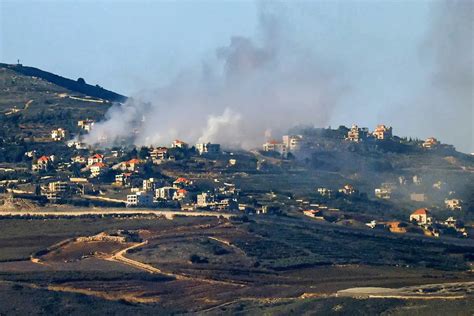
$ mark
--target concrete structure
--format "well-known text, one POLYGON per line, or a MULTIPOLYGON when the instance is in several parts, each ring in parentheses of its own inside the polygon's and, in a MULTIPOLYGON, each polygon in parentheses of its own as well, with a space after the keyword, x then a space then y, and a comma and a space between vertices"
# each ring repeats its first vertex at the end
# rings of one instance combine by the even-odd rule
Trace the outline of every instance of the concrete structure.
POLYGON ((384 199, 390 199, 391 195, 391 190, 387 188, 383 188, 383 187, 381 188, 376 188, 375 191, 375 195, 377 198, 384 199))
POLYGON ((94 154, 94 155, 89 157, 87 160, 87 165, 90 166, 97 163, 103 163, 104 157, 102 154, 94 154))
POLYGON ((286 155, 288 152, 288 150, 286 146, 282 143, 275 140, 270 140, 263 144, 263 151, 269 152, 270 151, 274 151, 279 153, 283 155, 286 155))
POLYGON ((377 139, 380 140, 384 140, 392 138, 392 127, 388 127, 384 125, 377 125, 377 126, 373 132, 372 131, 372 135, 377 139))
POLYGON ((423 193, 411 193, 410 195, 410 199, 413 201, 420 202, 422 202, 426 201, 426 195, 423 193))
POLYGON ((353 124, 347 135, 346 140, 354 142, 360 142, 367 138, 368 134, 369 133, 368 128, 364 127, 365 128, 359 128, 357 125, 353 124))
POLYGON ((52 161, 50 157, 46 156, 41 156, 37 161, 36 163, 32 164, 32 170, 35 171, 44 171, 48 170, 51 166, 52 165, 52 161))
POLYGON ((427 149, 431 149, 435 148, 440 144, 438 140, 436 138, 432 137, 431 137, 429 138, 428 138, 423 142, 422 147, 427 149))
POLYGON ((286 147, 288 151, 292 152, 300 150, 302 146, 303 136, 301 135, 284 135, 282 138, 282 142, 285 147, 286 147))
POLYGON ((170 186, 167 186, 163 187, 155 189, 155 199, 168 200, 172 199, 174 195, 177 190, 176 188, 170 186))
POLYGON ((90 168, 89 168, 91 172, 91 177, 96 177, 100 175, 106 168, 107 166, 103 163, 101 161, 90 166, 90 168))
POLYGON ((208 142, 209 143, 199 143, 195 145, 196 150, 197 150, 200 155, 207 154, 216 154, 220 152, 220 145, 218 144, 212 144, 208 142))
POLYGON ((190 146, 188 144, 180 140, 174 140, 172 144, 171 145, 172 148, 179 148, 186 149, 190 146))
POLYGON ((451 210, 462 210, 462 200, 458 199, 445 199, 445 204, 446 208, 450 209, 451 210))
POLYGON ((417 209, 417 210, 411 214, 409 218, 411 222, 416 222, 420 225, 424 225, 430 223, 431 221, 431 216, 430 218, 428 209, 425 208, 417 209))
POLYGON ((202 193, 197 195, 197 201, 196 205, 199 207, 207 207, 215 204, 215 196, 212 194, 208 192, 204 192, 202 193))
POLYGON ((135 206, 142 207, 149 207, 153 205, 153 193, 149 192, 140 191, 133 194, 127 195, 127 201, 126 203, 127 207, 131 207, 135 206))
POLYGON ((87 119, 85 120, 79 120, 77 126, 78 124, 78 127, 88 132, 90 132, 95 122, 93 120, 87 119))
POLYGON ((66 131, 64 129, 60 128, 56 129, 51 131, 51 138, 55 141, 60 141, 65 139, 66 137, 66 131))

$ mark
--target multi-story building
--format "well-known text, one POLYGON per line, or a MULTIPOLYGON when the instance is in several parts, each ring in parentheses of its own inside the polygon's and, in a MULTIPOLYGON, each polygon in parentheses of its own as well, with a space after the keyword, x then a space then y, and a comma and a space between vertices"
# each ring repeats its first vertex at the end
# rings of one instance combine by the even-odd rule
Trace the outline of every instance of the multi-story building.
POLYGON ((133 194, 127 195, 127 201, 126 206, 129 207, 137 206, 140 207, 149 207, 153 205, 153 193, 149 192, 140 191, 133 194))
POLYGON ((436 138, 432 137, 429 137, 431 138, 427 138, 422 144, 422 147, 427 149, 431 149, 435 148, 440 144, 439 142, 436 138))
POLYGON ((200 155, 207 154, 214 154, 219 153, 220 149, 220 145, 218 144, 214 144, 207 142, 209 143, 199 143, 195 145, 196 150, 197 150, 200 155))
POLYGON ((368 128, 364 127, 365 128, 360 128, 356 125, 354 124, 348 132, 346 139, 347 140, 354 142, 360 142, 367 138, 368 132, 368 128))
POLYGON ((171 145, 172 148, 179 148, 186 149, 190 146, 188 144, 180 140, 174 140, 172 144, 171 145))
POLYGON ((87 165, 91 166, 92 165, 98 163, 103 163, 104 157, 102 154, 94 154, 94 155, 89 157, 87 160, 87 165))
POLYGON ((196 202, 197 207, 207 207, 215 204, 215 196, 209 192, 204 192, 202 193, 197 195, 197 204, 196 202))
POLYGON ((78 127, 88 132, 90 132, 95 122, 93 120, 87 119, 85 120, 79 120, 77 126, 78 124, 78 127))
POLYGON ((450 209, 451 210, 462 210, 462 200, 458 199, 445 199, 445 204, 446 208, 450 209))
POLYGON ((66 137, 66 131, 64 129, 60 128, 59 128, 51 131, 51 138, 55 141, 60 141, 65 139, 66 137))
POLYGON ((288 151, 292 152, 300 150, 302 146, 303 136, 301 135, 284 135, 282 138, 282 142, 284 146, 288 149, 288 151))
POLYGON ((385 125, 377 125, 377 126, 373 132, 372 133, 372 134, 375 138, 380 140, 384 140, 392 138, 392 127, 388 127, 385 125))
POLYGON ((158 199, 165 200, 171 200, 177 190, 176 188, 169 186, 164 186, 166 187, 162 187, 155 189, 155 199, 160 200, 158 199))

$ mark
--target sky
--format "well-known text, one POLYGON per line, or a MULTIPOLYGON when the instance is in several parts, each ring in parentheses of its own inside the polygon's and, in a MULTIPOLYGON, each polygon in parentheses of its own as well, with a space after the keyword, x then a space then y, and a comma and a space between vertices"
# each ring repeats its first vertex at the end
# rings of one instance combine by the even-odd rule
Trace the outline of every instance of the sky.
MULTIPOLYGON (((84 77, 86 81, 129 96, 134 96, 166 85, 179 75, 215 58, 217 48, 229 45, 233 36, 240 36, 258 40, 261 33, 259 26, 262 1, 112 1, 16 1, 0 0, 0 62, 15 63, 18 59, 25 65, 33 66, 71 78, 84 77)), ((439 48, 432 45, 437 19, 446 20, 443 1, 372 1, 316 1, 272 2, 290 45, 301 46, 305 54, 297 54, 318 62, 318 71, 330 73, 329 78, 338 82, 337 102, 327 105, 335 108, 325 121, 314 120, 320 124, 333 126, 357 124, 372 129, 379 123, 392 125, 396 135, 424 138, 434 136, 466 152, 474 151, 472 124, 474 120, 472 93, 463 99, 463 112, 450 118, 471 126, 454 133, 451 128, 440 128, 438 120, 428 120, 426 111, 431 105, 417 107, 422 103, 431 103, 433 87, 429 87, 438 66, 431 52, 439 48)), ((467 71, 468 88, 472 88, 472 58, 464 61, 467 71)), ((469 40, 461 37, 460 41, 467 42, 467 54, 473 54, 472 21, 469 40)), ((470 10, 468 17, 474 18, 470 10)), ((441 38, 434 41, 445 42, 441 38)), ((443 45, 441 51, 447 51, 443 45)))

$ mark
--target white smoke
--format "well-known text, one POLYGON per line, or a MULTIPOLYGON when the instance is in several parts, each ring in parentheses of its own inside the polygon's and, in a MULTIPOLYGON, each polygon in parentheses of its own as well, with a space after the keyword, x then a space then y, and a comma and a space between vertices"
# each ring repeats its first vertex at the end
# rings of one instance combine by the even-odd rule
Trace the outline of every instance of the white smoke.
POLYGON ((122 106, 115 106, 110 109, 103 122, 99 122, 85 139, 88 144, 99 144, 111 145, 124 138, 136 145, 165 145, 177 138, 189 142, 218 142, 224 145, 249 148, 261 143, 265 138, 266 131, 271 130, 274 135, 282 134, 294 125, 305 124, 325 126, 343 90, 334 76, 323 69, 324 62, 300 45, 292 44, 289 28, 280 9, 265 5, 260 7, 258 35, 256 39, 239 36, 232 37, 228 46, 217 48, 215 58, 204 62, 193 69, 183 71, 166 86, 134 96, 122 106))

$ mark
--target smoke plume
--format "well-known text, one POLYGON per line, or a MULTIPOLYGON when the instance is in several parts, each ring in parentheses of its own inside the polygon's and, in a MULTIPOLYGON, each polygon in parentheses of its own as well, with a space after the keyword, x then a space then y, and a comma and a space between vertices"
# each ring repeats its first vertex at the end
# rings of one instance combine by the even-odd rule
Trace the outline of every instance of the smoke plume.
POLYGON ((125 104, 113 106, 108 112, 104 121, 97 124, 85 140, 89 144, 111 145, 124 140, 128 141, 138 146, 145 145, 166 145, 174 139, 179 139, 189 142, 217 142, 229 147, 250 148, 263 142, 271 129, 274 137, 279 136, 291 127, 300 124, 325 126, 344 89, 333 73, 325 70, 323 61, 299 44, 291 42, 283 11, 267 5, 262 5, 259 9, 259 25, 255 39, 236 35, 232 37, 228 45, 216 49, 214 57, 193 68, 184 70, 166 86, 132 96, 125 104))

